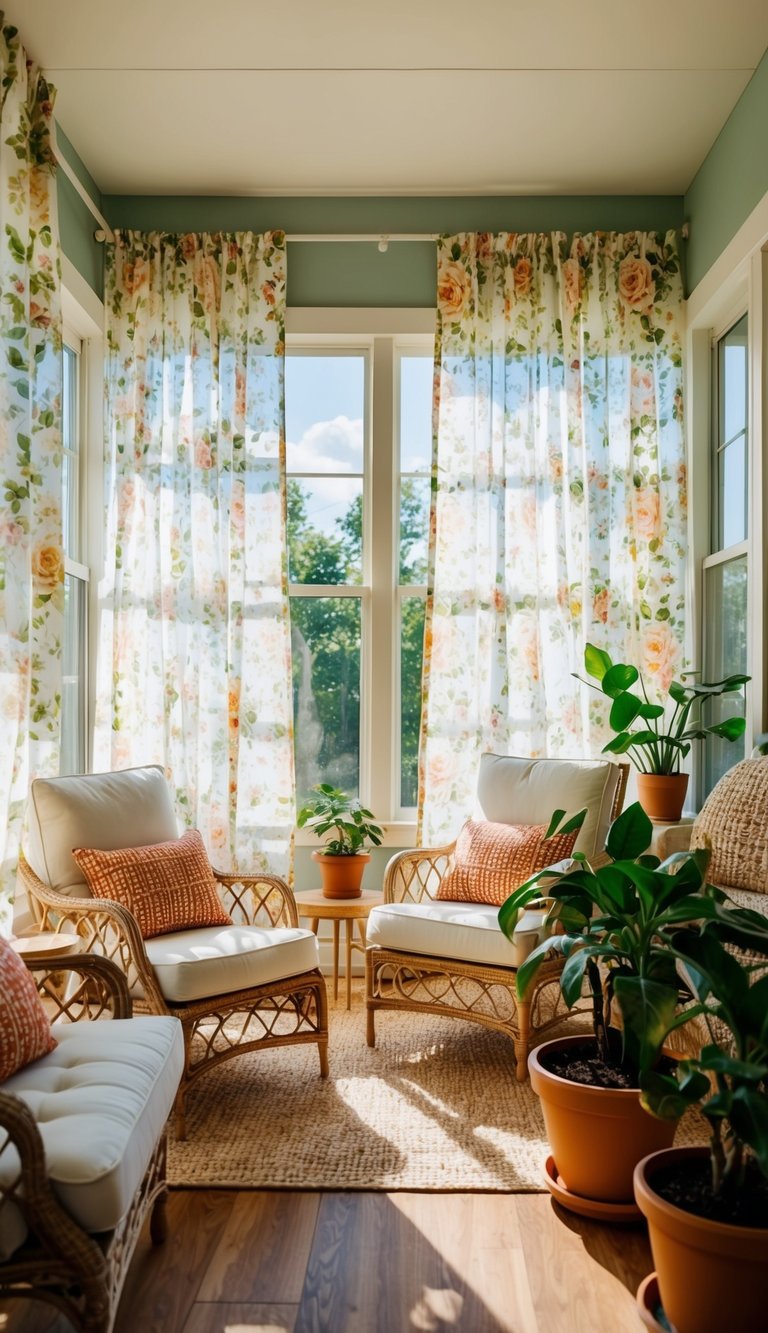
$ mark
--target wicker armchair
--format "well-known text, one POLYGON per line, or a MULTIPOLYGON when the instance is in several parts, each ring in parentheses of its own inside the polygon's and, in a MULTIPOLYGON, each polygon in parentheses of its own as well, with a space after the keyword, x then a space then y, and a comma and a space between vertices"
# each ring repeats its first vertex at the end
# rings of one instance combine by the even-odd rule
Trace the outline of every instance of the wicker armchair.
MULTIPOLYGON (((396 854, 388 864, 384 881, 384 905, 374 908, 368 922, 366 958, 367 1045, 375 1046, 375 1012, 380 1009, 411 1011, 465 1019, 505 1033, 513 1040, 517 1079, 526 1079, 528 1050, 566 1013, 559 991, 560 960, 544 963, 524 1000, 516 996, 516 951, 497 926, 497 907, 437 901, 439 886, 453 862, 455 841, 440 847, 415 849, 396 854)), ((482 756, 477 798, 485 818, 497 822, 546 823, 556 807, 574 812, 586 804, 590 812, 575 847, 600 863, 609 824, 622 810, 630 766, 607 761, 525 760, 492 755, 482 756)))
POLYGON ((176 1016, 183 1026, 186 1064, 176 1100, 176 1134, 186 1137, 185 1101, 190 1084, 222 1061, 253 1050, 310 1042, 318 1045, 321 1077, 328 1075, 328 1024, 326 986, 320 972, 317 941, 311 931, 300 929, 293 892, 280 877, 269 875, 229 875, 214 871, 223 905, 234 920, 232 927, 194 929, 144 940, 132 912, 116 901, 92 898, 70 853, 73 846, 88 846, 109 849, 155 844, 178 836, 166 778, 158 767, 147 767, 116 773, 33 781, 29 858, 20 861, 20 874, 41 928, 73 931, 82 937, 88 950, 114 960, 125 974, 137 1011, 176 1016))
POLYGON ((120 1024, 120 1040, 113 1029, 106 1044, 101 1023, 84 1022, 82 1035, 65 1043, 63 1026, 84 1019, 130 1019, 132 1005, 124 976, 116 965, 102 957, 65 955, 29 965, 52 1018, 64 1020, 55 1032, 60 1042, 58 1050, 27 1067, 0 1088, 0 1298, 41 1299, 59 1308, 82 1333, 111 1333, 127 1270, 138 1238, 148 1215, 153 1244, 165 1239, 165 1196, 166 1123, 182 1064, 181 1041, 177 1023, 162 1018, 139 1019, 140 1049, 148 1067, 143 1079, 138 1066, 134 1022, 120 1024), (85 1130, 80 1180, 71 1148, 79 1114, 91 1125, 89 1079, 103 1108, 107 1080, 115 1081, 124 1044, 132 1048, 125 1081, 132 1091, 119 1117, 123 1139, 109 1124, 93 1146, 93 1161, 88 1160, 89 1135, 85 1130), (116 1170, 120 1183, 104 1185, 108 1159, 122 1155, 116 1170), (103 1214, 98 1228, 87 1225, 83 1218, 97 1209, 103 1214), (57 1125, 59 1088, 64 1102, 57 1125), (132 1194, 130 1181, 134 1176, 139 1186, 132 1194), (67 1074, 78 1065, 74 1082, 67 1074))

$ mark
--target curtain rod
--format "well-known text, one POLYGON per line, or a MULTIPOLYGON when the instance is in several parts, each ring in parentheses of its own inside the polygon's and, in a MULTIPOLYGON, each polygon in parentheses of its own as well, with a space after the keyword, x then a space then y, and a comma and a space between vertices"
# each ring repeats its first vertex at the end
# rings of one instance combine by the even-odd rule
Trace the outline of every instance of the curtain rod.
MULTIPOLYGON (((387 233, 377 232, 360 234, 298 233, 286 233, 286 241, 292 243, 376 243, 380 252, 385 252, 390 242, 406 242, 437 241, 441 233, 387 233)), ((100 226, 94 233, 95 240, 100 243, 114 240, 114 234, 108 223, 68 162, 60 153, 57 159, 57 165, 63 172, 100 226)), ((679 228, 683 239, 688 240, 690 233, 690 227, 687 221, 679 228)))

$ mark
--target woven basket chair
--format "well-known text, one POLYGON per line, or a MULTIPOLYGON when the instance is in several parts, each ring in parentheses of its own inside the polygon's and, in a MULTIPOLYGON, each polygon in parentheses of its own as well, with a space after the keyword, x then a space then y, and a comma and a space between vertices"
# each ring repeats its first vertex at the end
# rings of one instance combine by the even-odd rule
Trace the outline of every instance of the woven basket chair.
MULTIPOLYGON (((455 840, 445 846, 408 850, 393 857, 384 873, 384 908, 374 908, 370 918, 366 962, 367 1043, 374 1047, 376 1010, 405 1010, 464 1019, 502 1032, 513 1041, 517 1078, 526 1079, 528 1051, 542 1040, 544 1034, 567 1016, 558 985, 564 960, 545 962, 523 1000, 517 996, 515 967, 483 964, 477 960, 448 957, 376 943, 376 915, 383 913, 387 904, 412 905, 420 917, 435 902, 441 882, 454 862, 455 840)), ((547 823, 555 808, 578 809, 582 803, 568 786, 578 780, 577 765, 564 760, 509 761, 511 766, 524 764, 521 788, 508 788, 502 799, 490 789, 497 773, 503 775, 505 756, 483 756, 478 794, 485 817, 500 822, 547 823), (525 787, 538 765, 548 765, 547 774, 555 774, 551 800, 540 792, 538 817, 529 808, 519 815, 517 801, 525 802, 525 787)), ((630 765, 601 761, 590 766, 605 771, 610 793, 600 824, 600 842, 586 849, 597 865, 604 859, 604 838, 609 823, 622 811, 630 765)), ((519 773, 514 769, 513 782, 518 783, 519 773)), ((462 904, 441 904, 460 908, 462 904)))
MULTIPOLYGON (((216 991, 186 999, 173 998, 150 956, 169 936, 144 941, 133 913, 117 901, 91 898, 71 855, 72 846, 88 845, 106 850, 161 842, 178 836, 169 790, 162 770, 154 766, 115 773, 35 781, 32 785, 33 818, 30 822, 30 858, 20 858, 20 876, 41 929, 70 930, 83 938, 87 950, 113 959, 126 975, 136 1011, 176 1016, 183 1025, 186 1059, 175 1110, 177 1138, 186 1137, 185 1098, 191 1083, 224 1060, 255 1050, 312 1042, 318 1045, 321 1077, 328 1075, 328 1019, 326 986, 319 968, 316 938, 300 928, 294 893, 280 877, 263 873, 255 876, 214 873, 223 905, 233 919, 233 926, 220 928, 220 936, 230 931, 234 949, 247 928, 275 929, 273 955, 278 959, 283 949, 299 948, 313 964, 298 971, 289 959, 282 974, 272 965, 270 979, 232 989, 225 971, 241 960, 223 955, 216 991), (70 808, 90 823, 88 843, 67 823, 70 808), (95 820, 88 804, 98 802, 102 788, 106 793, 100 819, 95 820), (56 874, 44 872, 55 860, 59 868, 56 874), (45 853, 45 842, 56 844, 45 853)), ((195 930, 187 932, 193 949, 195 930)))

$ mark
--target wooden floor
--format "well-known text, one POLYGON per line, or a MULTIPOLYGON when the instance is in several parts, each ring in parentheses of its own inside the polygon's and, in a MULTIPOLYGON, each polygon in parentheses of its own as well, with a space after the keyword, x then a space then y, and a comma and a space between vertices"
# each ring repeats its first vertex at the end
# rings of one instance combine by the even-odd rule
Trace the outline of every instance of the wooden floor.
MULTIPOLYGON (((142 1237, 126 1283, 115 1333, 408 1333, 413 1329, 447 1333, 642 1333, 633 1298, 638 1283, 651 1268, 650 1252, 643 1228, 612 1228, 565 1214, 546 1195, 317 1193, 182 1189, 170 1195, 168 1242, 156 1250, 142 1237)), ((69 1333, 69 1323, 53 1309, 35 1301, 0 1304, 1 1333, 69 1333)))

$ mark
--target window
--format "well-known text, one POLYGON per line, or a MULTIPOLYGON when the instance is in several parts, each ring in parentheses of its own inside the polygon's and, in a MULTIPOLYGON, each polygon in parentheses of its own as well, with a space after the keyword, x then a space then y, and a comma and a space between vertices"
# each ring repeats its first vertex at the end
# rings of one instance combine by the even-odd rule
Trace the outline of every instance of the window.
POLYGON ((353 341, 329 336, 289 341, 286 363, 286 438, 289 574, 291 609, 297 802, 301 805, 314 783, 325 781, 360 796, 382 820, 410 817, 416 804, 431 452, 432 341, 370 335, 353 341))
POLYGON ((85 772, 87 745, 87 612, 88 568, 83 564, 82 513, 81 494, 84 459, 82 445, 83 364, 81 340, 65 328, 63 355, 63 391, 62 414, 63 455, 62 470, 62 518, 65 561, 63 663, 60 772, 64 774, 85 772))
MULTIPOLYGON (((748 669, 748 535, 749 418, 748 319, 746 314, 714 341, 711 482, 711 526, 710 553, 703 562, 704 637, 702 658, 704 679, 718 680, 730 674, 745 674, 748 669)), ((704 750, 701 797, 707 794, 726 770, 744 756, 743 744, 710 737, 704 750)), ((711 725, 733 715, 744 715, 745 702, 743 692, 712 699, 705 712, 705 721, 711 725)))

